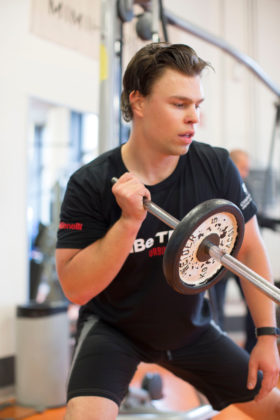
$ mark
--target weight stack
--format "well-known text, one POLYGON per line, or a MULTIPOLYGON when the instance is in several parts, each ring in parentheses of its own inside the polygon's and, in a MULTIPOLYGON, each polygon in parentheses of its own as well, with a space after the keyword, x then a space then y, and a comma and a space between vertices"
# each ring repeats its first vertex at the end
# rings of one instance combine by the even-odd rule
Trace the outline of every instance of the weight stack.
POLYGON ((16 330, 16 366, 15 370, 16 384, 16 400, 19 404, 40 409, 44 409, 50 407, 58 407, 65 404, 66 400, 66 384, 70 361, 70 350, 69 339, 70 333, 69 322, 67 314, 67 304, 59 302, 41 304, 35 303, 31 303, 17 307, 16 330))

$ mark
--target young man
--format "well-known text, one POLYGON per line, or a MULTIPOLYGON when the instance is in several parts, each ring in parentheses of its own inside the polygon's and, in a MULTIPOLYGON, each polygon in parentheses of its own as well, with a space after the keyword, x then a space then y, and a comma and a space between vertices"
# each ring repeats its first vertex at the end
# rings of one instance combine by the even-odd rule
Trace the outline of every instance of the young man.
MULTIPOLYGON (((150 44, 141 49, 131 60, 124 75, 122 99, 122 109, 125 120, 132 120, 132 132, 126 144, 104 154, 75 173, 69 181, 61 212, 61 227, 58 233, 57 252, 57 270, 65 295, 72 301, 81 305, 79 320, 79 338, 69 378, 66 420, 114 420, 118 413, 118 407, 126 393, 131 379, 140 361, 157 363, 193 385, 207 397, 214 408, 220 410, 233 403, 256 419, 268 418, 272 420, 280 417, 279 395, 275 388, 279 373, 279 360, 275 334, 259 336, 257 345, 250 356, 213 325, 208 304, 202 295, 180 295, 166 283, 162 268, 162 256, 171 231, 165 224, 146 212, 143 206, 144 197, 152 200, 179 220, 196 205, 210 198, 225 198, 241 206, 246 222, 245 235, 239 258, 263 277, 271 278, 270 269, 257 226, 255 205, 245 194, 237 171, 224 149, 211 147, 193 140, 196 125, 199 121, 199 107, 204 99, 200 76, 202 71, 208 64, 197 56, 191 48, 184 45, 150 44), (112 177, 119 178, 112 189, 112 177)), ((244 292, 257 327, 276 327, 274 303, 248 282, 244 281, 244 292)))

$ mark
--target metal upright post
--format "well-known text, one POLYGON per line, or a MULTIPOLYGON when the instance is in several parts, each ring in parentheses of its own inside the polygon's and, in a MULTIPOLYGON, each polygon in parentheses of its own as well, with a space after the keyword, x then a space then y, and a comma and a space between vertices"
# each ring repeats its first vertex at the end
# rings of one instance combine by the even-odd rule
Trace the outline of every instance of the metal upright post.
POLYGON ((278 99, 278 102, 275 104, 276 108, 275 118, 272 133, 267 167, 264 175, 263 190, 261 206, 261 210, 263 214, 267 213, 268 204, 272 204, 272 203, 275 198, 275 196, 271 194, 272 189, 270 188, 273 178, 273 173, 275 168, 273 168, 273 162, 275 151, 276 142, 277 136, 279 139, 280 119, 280 103, 278 99))
POLYGON ((121 71, 122 31, 122 24, 117 13, 117 0, 101 0, 101 23, 100 46, 100 74, 99 97, 99 141, 98 152, 102 153, 117 146, 120 142, 120 121, 119 117, 120 107, 121 71))
POLYGON ((159 34, 159 21, 160 17, 159 12, 159 0, 152 0, 151 4, 152 6, 152 41, 154 42, 158 42, 160 41, 159 34))

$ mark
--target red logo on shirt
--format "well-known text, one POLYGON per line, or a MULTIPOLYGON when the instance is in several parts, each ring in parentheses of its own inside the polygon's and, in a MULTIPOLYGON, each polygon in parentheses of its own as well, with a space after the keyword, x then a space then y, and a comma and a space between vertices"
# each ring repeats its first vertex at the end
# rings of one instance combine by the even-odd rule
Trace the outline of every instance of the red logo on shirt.
POLYGON ((60 229, 76 230, 81 231, 83 227, 83 224, 81 223, 75 222, 77 223, 70 223, 60 222, 59 226, 59 230, 60 229))
POLYGON ((163 246, 161 247, 155 247, 149 250, 149 257, 160 256, 164 255, 164 254, 166 247, 167 246, 163 246))

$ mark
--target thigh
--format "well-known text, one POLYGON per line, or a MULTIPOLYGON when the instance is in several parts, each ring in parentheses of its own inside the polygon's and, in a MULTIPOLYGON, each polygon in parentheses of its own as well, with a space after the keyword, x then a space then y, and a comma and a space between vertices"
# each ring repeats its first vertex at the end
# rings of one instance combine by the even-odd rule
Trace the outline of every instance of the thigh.
POLYGON ((249 355, 246 351, 232 341, 228 336, 215 326, 211 324, 211 327, 194 343, 183 348, 172 352, 172 362, 164 363, 165 367, 181 378, 193 385, 199 391, 204 394, 212 405, 215 410, 221 410, 232 403, 249 401, 253 399, 260 389, 262 376, 259 372, 257 387, 253 390, 247 390, 247 383, 249 355))
POLYGON ((127 392, 129 384, 133 376, 140 361, 139 355, 131 342, 119 332, 107 325, 99 321, 92 326, 89 320, 84 326, 80 336, 70 372, 68 385, 67 400, 77 397, 93 396, 106 398, 111 400, 119 405, 127 392))

